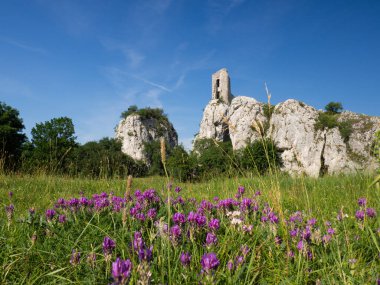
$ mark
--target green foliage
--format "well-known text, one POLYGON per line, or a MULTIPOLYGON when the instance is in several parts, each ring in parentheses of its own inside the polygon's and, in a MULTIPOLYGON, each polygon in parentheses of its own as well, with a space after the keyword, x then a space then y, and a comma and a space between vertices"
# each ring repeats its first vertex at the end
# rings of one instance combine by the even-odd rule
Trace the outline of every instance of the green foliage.
POLYGON ((147 171, 146 165, 142 162, 133 160, 130 156, 124 154, 121 150, 121 142, 111 138, 104 138, 97 142, 93 141, 80 146, 74 150, 73 157, 70 166, 70 174, 79 176, 95 178, 127 177, 125 176, 130 175, 138 177, 145 175, 147 171))
MULTIPOLYGON (((164 168, 162 163, 161 154, 161 150, 160 141, 156 140, 158 141, 153 141, 144 143, 144 152, 148 162, 148 174, 151 175, 165 175, 164 168)), ((166 147, 166 156, 168 156, 170 152, 171 148, 170 147, 167 143, 165 143, 166 147)))
POLYGON ((325 107, 326 112, 332 114, 336 114, 340 113, 343 109, 343 107, 341 103, 339 102, 329 102, 325 107))
POLYGON ((190 156, 186 151, 182 145, 180 145, 173 148, 170 155, 167 160, 167 168, 171 176, 177 179, 182 182, 185 181, 190 181, 195 179, 196 163, 196 157, 192 155, 190 156))
POLYGON ((337 127, 338 127, 339 124, 337 119, 338 117, 338 115, 324 112, 320 112, 318 118, 316 122, 315 127, 317 130, 330 129, 337 127))
POLYGON ((272 115, 275 108, 275 106, 274 105, 264 104, 263 107, 264 116, 268 119, 266 120, 270 120, 272 115))
POLYGON ((233 152, 232 145, 231 141, 225 142, 218 142, 214 140, 210 139, 202 139, 196 141, 194 145, 193 153, 196 157, 198 166, 197 167, 198 176, 206 178, 210 178, 216 175, 236 173, 236 159, 233 152))
POLYGON ((374 140, 372 150, 373 155, 377 158, 377 159, 380 164, 380 130, 379 130, 377 131, 376 131, 374 140))
POLYGON ((127 111, 122 112, 121 117, 124 118, 132 114, 136 114, 140 116, 142 120, 149 119, 155 119, 160 123, 164 124, 165 126, 169 126, 170 124, 167 116, 161 108, 149 108, 151 107, 143 108, 139 109, 136 105, 133 105, 129 107, 127 111))
POLYGON ((344 142, 347 143, 349 138, 353 131, 352 126, 355 122, 354 120, 349 120, 339 121, 340 113, 343 109, 342 104, 338 102, 331 102, 325 106, 326 112, 320 112, 317 120, 315 124, 315 130, 331 129, 337 127, 339 128, 340 134, 344 142))
POLYGON ((59 118, 54 118, 49 121, 37 124, 31 131, 32 136, 33 154, 32 158, 34 163, 37 168, 41 168, 45 167, 45 170, 50 173, 65 172, 70 161, 70 156, 77 145, 75 141, 76 140, 74 126, 71 119, 67 117, 61 117, 59 118))
POLYGON ((2 102, 0 102, 0 171, 5 170, 14 170, 19 161, 22 145, 26 141, 26 136, 21 132, 24 128, 23 122, 19 115, 19 111, 9 106, 2 102))
POLYGON ((123 119, 124 119, 130 115, 137 112, 138 111, 138 107, 135 105, 131 105, 127 110, 127 111, 122 112, 121 117, 123 119))
POLYGON ((338 125, 341 136, 344 142, 347 143, 351 134, 352 134, 353 130, 352 125, 354 123, 352 120, 349 120, 340 122, 339 123, 338 125))
POLYGON ((264 174, 270 170, 278 169, 281 165, 281 160, 279 151, 272 140, 268 139, 264 139, 262 140, 258 140, 249 145, 239 152, 239 159, 240 165, 242 169, 256 172, 260 174, 264 174))

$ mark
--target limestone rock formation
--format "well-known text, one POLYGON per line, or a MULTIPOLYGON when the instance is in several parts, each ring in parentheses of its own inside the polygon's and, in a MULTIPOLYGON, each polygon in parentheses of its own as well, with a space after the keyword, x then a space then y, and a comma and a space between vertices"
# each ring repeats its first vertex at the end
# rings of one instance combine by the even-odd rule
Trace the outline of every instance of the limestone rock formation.
POLYGON ((305 172, 303 173, 315 177, 319 175, 321 166, 321 155, 324 144, 324 134, 320 131, 315 131, 314 125, 318 116, 318 111, 313 108, 295 100, 291 99, 279 104, 275 108, 270 121, 269 137, 273 139, 278 148, 282 151, 281 155, 285 170, 292 174, 305 172))
POLYGON ((120 121, 116 129, 116 138, 122 142, 122 152, 132 157, 133 159, 140 160, 147 162, 147 159, 144 152, 144 143, 147 143, 158 140, 163 136, 168 144, 173 147, 178 144, 178 136, 176 131, 170 122, 163 122, 155 118, 143 118, 137 114, 132 114, 120 121))
POLYGON ((225 103, 217 99, 212 99, 209 103, 204 110, 203 117, 200 126, 200 130, 198 134, 196 139, 210 138, 215 139, 218 141, 223 141, 229 139, 229 134, 228 130, 229 130, 227 123, 228 122, 227 118, 228 110, 229 106, 225 103))
POLYGON ((227 116, 230 136, 231 141, 234 149, 239 149, 244 147, 251 143, 260 138, 260 134, 257 129, 257 123, 259 128, 267 123, 266 117, 264 116, 263 107, 264 104, 259 102, 252 98, 241 96, 234 98, 231 103, 229 107, 227 116))
POLYGON ((206 107, 203 116, 200 126, 200 131, 195 139, 210 138, 219 141, 231 140, 234 151, 261 138, 262 134, 257 130, 257 125, 265 131, 265 137, 272 139, 280 150, 284 171, 294 175, 304 174, 314 177, 325 174, 351 173, 357 171, 371 171, 377 168, 376 160, 370 154, 375 132, 380 129, 380 117, 372 117, 345 111, 336 117, 340 125, 329 129, 325 127, 318 128, 316 123, 322 111, 318 111, 314 108, 296 100, 290 99, 275 106, 273 113, 268 117, 264 113, 264 104, 248 97, 229 97, 230 92, 230 81, 226 68, 212 75, 212 99, 206 107))

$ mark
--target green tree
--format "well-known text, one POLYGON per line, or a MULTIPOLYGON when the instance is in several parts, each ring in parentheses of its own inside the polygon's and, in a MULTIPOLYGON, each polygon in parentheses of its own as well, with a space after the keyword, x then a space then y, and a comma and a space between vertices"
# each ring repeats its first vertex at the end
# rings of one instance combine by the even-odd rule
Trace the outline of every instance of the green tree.
POLYGON ((33 159, 36 166, 50 172, 65 172, 70 161, 70 156, 77 145, 75 141, 76 140, 74 126, 72 120, 67 117, 61 117, 59 118, 54 118, 49 121, 37 124, 31 131, 32 136, 33 154, 33 159))
POLYGON ((128 111, 123 111, 121 115, 121 118, 124 119, 130 115, 137 112, 138 111, 138 107, 136 105, 132 105, 126 110, 128 111))
POLYGON ((167 168, 171 176, 181 181, 189 181, 194 179, 196 174, 196 161, 194 156, 190 156, 186 151, 182 145, 180 145, 173 148, 170 155, 167 160, 167 168))
POLYGON ((146 165, 142 162, 136 161, 129 156, 124 154, 121 150, 121 142, 112 138, 104 138, 99 141, 94 141, 88 142, 76 148, 74 151, 70 166, 70 173, 75 175, 96 178, 124 177, 130 175, 137 177, 144 175, 146 173, 147 169, 146 165))
POLYGON ((199 176, 206 178, 212 177, 213 175, 228 174, 232 174, 236 172, 236 165, 237 167, 236 159, 233 152, 232 145, 230 141, 224 142, 218 142, 212 139, 200 139, 195 142, 194 147, 192 154, 196 156, 197 160, 197 171, 199 176))
POLYGON ((19 111, 9 106, 2 102, 0 102, 0 170, 14 170, 19 160, 21 152, 22 145, 26 140, 26 136, 21 132, 24 128, 23 122, 19 115, 19 111))
POLYGON ((281 161, 279 152, 275 145, 273 141, 269 139, 262 140, 258 140, 245 147, 239 154, 239 159, 242 169, 248 170, 256 172, 260 174, 265 174, 268 170, 277 168, 281 166, 281 161))
POLYGON ((341 103, 339 102, 329 102, 325 107, 326 112, 330 113, 331 114, 336 114, 340 113, 343 109, 343 107, 341 103))

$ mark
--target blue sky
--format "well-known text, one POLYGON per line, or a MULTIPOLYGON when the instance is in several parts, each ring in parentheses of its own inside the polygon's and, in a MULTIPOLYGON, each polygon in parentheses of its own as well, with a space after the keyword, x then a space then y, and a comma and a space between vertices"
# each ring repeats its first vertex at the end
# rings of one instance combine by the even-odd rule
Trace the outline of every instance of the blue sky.
POLYGON ((230 71, 232 94, 249 96, 261 101, 266 101, 264 81, 272 92, 272 103, 278 103, 291 97, 322 109, 329 101, 340 101, 346 109, 380 117, 380 1, 298 1, 208 0, 89 1, 0 1, 0 100, 20 110, 29 138, 31 128, 37 123, 61 116, 67 116, 73 119, 78 139, 81 143, 113 135, 121 113, 131 105, 161 107, 165 110, 178 132, 180 141, 188 147, 198 129, 204 107, 211 98, 211 74, 224 66, 230 71))

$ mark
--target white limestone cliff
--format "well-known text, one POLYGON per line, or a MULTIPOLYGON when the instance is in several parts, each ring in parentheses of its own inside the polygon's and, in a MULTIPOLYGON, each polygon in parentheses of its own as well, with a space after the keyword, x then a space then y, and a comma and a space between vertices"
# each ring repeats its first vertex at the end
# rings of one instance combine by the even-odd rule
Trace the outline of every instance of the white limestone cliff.
POLYGON ((160 139, 160 137, 164 137, 166 142, 173 147, 178 144, 178 136, 174 128, 171 123, 163 123, 154 118, 143 119, 137 114, 132 114, 120 121, 116 129, 116 138, 122 142, 122 152, 130 156, 136 160, 141 160, 147 163, 147 159, 144 152, 144 143, 155 141, 160 139))

